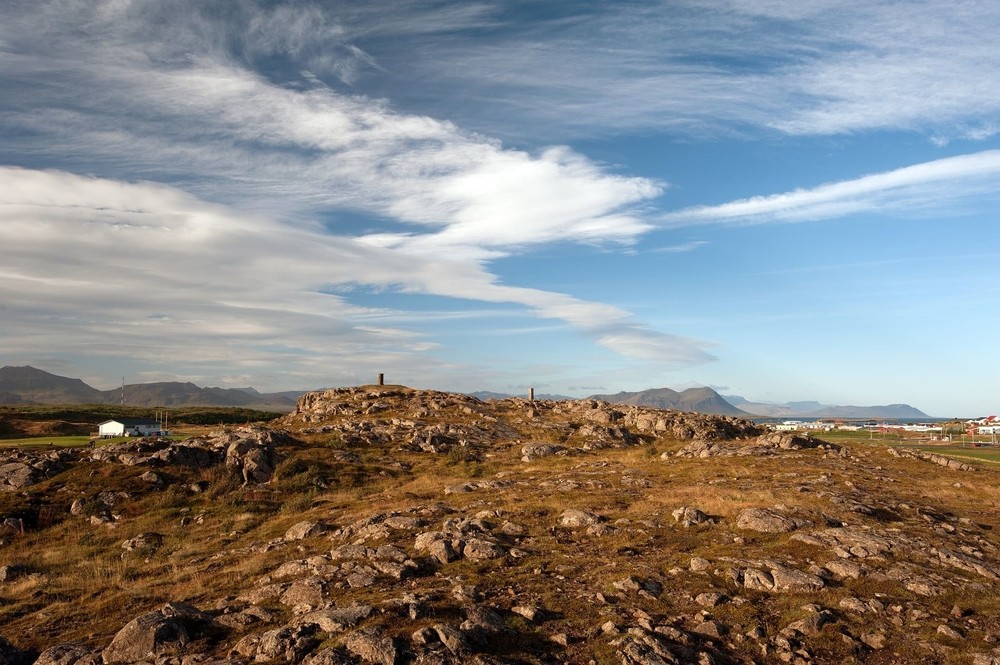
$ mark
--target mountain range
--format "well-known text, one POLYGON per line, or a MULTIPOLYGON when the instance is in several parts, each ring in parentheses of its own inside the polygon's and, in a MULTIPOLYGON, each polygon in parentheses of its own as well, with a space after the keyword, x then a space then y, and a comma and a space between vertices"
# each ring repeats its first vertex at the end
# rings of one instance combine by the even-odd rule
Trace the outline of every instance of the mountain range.
MULTIPOLYGON (((792 418, 911 419, 929 418, 921 411, 904 403, 879 406, 849 406, 827 405, 812 401, 789 402, 782 404, 754 402, 739 396, 723 396, 707 386, 677 391, 667 388, 650 389, 641 391, 591 395, 587 398, 616 403, 710 414, 744 417, 792 418)), ((252 408, 265 410, 292 411, 302 391, 262 393, 251 387, 237 389, 214 387, 201 387, 189 382, 155 382, 124 385, 124 403, 133 406, 158 407, 211 406, 252 408)), ((0 405, 40 404, 115 404, 123 402, 123 389, 99 390, 78 379, 59 376, 29 366, 17 367, 7 366, 0 369, 0 405)), ((513 395, 487 391, 469 393, 480 400, 502 399, 513 395)), ((536 399, 559 400, 574 399, 563 395, 539 394, 536 399)))
POLYGON ((829 405, 814 401, 799 401, 776 404, 750 401, 740 396, 721 396, 728 402, 742 411, 758 417, 781 418, 839 418, 862 419, 888 419, 901 420, 930 418, 927 414, 907 404, 894 404, 874 406, 829 405))
POLYGON ((635 392, 621 392, 614 394, 597 394, 589 398, 608 402, 665 409, 672 409, 709 414, 749 417, 749 413, 734 406, 721 397, 717 392, 707 387, 691 388, 679 392, 668 388, 651 389, 635 392))
MULTIPOLYGON (((814 401, 801 401, 778 404, 754 402, 739 396, 724 396, 709 387, 698 387, 679 391, 666 388, 649 389, 635 392, 621 392, 613 394, 595 394, 585 398, 615 403, 718 415, 725 415, 748 418, 803 418, 880 419, 901 420, 930 418, 926 413, 906 404, 895 404, 876 406, 851 406, 829 405, 814 401)), ((499 399, 512 396, 507 394, 482 391, 471 394, 481 399, 499 399)), ((571 399, 564 396, 553 396, 539 395, 537 399, 571 399)))
POLYGON ((205 406, 241 407, 268 410, 289 411, 294 409, 298 393, 261 393, 253 389, 230 389, 215 387, 204 388, 189 382, 160 382, 135 384, 104 391, 94 388, 79 379, 58 376, 30 366, 16 367, 6 366, 0 369, 0 404, 9 405, 36 404, 114 404, 123 403, 133 406, 158 407, 205 406))

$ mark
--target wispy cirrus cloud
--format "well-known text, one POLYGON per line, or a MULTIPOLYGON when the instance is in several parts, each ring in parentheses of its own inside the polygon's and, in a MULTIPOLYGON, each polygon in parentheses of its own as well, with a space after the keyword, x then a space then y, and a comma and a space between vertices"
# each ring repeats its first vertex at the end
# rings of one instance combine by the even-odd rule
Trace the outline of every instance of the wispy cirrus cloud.
POLYGON ((462 130, 447 121, 395 112, 383 102, 298 80, 306 88, 277 84, 249 66, 257 53, 293 56, 317 51, 330 35, 338 46, 325 55, 354 66, 360 61, 354 46, 333 19, 312 6, 240 12, 223 26, 195 12, 154 39, 154 31, 162 25, 139 10, 150 3, 126 3, 133 11, 111 11, 117 4, 70 2, 59 15, 26 11, 0 29, 10 46, 0 53, 8 84, 19 92, 0 104, 9 128, 6 155, 43 157, 50 166, 71 167, 80 160, 110 176, 165 180, 208 198, 250 210, 272 212, 307 223, 325 210, 350 207, 416 228, 397 234, 394 244, 442 245, 474 255, 567 238, 590 242, 627 242, 649 228, 637 215, 637 207, 660 194, 663 185, 648 179, 616 176, 566 148, 551 148, 532 154, 462 130), (36 87, 11 77, 46 81, 36 87), (200 45, 195 39, 207 33, 210 38, 200 45))
POLYGON ((659 253, 673 254, 691 252, 710 243, 707 241, 690 241, 681 244, 666 246, 657 248, 651 251, 659 253))
POLYGON ((777 222, 796 222, 837 218, 865 212, 925 214, 929 211, 948 209, 952 212, 974 198, 995 200, 997 196, 997 183, 1000 178, 1000 150, 990 150, 977 153, 941 159, 849 180, 825 184, 812 188, 738 200, 719 205, 691 207, 659 216, 659 222, 666 228, 705 224, 755 224, 777 222))
MULTIPOLYGON (((657 128, 682 134, 709 134, 772 131, 794 135, 827 135, 886 129, 924 132, 941 140, 982 137, 993 126, 1000 107, 1000 84, 991 65, 1000 58, 1000 46, 994 37, 1000 27, 1000 7, 990 2, 941 3, 929 0, 901 3, 777 0, 769 3, 629 2, 585 6, 533 22, 513 24, 486 34, 460 32, 444 35, 417 61, 405 61, 406 41, 383 55, 383 64, 426 82, 444 99, 453 88, 486 103, 459 105, 444 114, 515 136, 536 131, 573 134, 657 128)), ((433 102, 420 91, 413 91, 413 102, 429 108, 433 102)))

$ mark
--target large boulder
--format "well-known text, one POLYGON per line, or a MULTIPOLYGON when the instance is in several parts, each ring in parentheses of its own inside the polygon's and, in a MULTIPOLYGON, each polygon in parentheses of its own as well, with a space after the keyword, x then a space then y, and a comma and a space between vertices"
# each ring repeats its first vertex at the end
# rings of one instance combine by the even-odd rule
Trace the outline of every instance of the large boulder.
POLYGON ((395 665, 398 657, 398 650, 394 642, 391 638, 384 636, 378 628, 363 628, 349 634, 344 642, 346 649, 366 662, 375 663, 381 665, 395 665))
POLYGON ((11 491, 18 490, 36 483, 40 480, 41 475, 37 469, 24 462, 11 462, 6 464, 0 465, 0 489, 11 491))
POLYGON ((316 630, 314 625, 299 625, 292 627, 285 627, 247 636, 240 640, 233 649, 233 654, 245 657, 255 662, 275 662, 298 663, 321 642, 315 635, 316 630))
POLYGON ((217 434, 212 438, 216 445, 226 445, 225 463, 238 469, 241 473, 246 484, 258 484, 270 481, 280 458, 274 446, 290 443, 292 438, 285 431, 259 427, 247 427, 217 434))
POLYGON ((116 634, 111 643, 102 653, 103 662, 107 665, 118 663, 132 663, 150 660, 162 656, 183 654, 188 644, 208 631, 213 624, 213 618, 191 606, 180 603, 167 603, 163 608, 141 615, 127 624, 116 634))

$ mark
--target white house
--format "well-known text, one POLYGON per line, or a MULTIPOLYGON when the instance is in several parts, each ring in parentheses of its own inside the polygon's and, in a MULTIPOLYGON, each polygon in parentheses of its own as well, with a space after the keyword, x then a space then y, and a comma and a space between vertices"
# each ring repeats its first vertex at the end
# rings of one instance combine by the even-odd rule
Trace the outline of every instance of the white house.
POLYGON ((99 435, 103 437, 138 436, 156 435, 160 433, 160 424, 154 420, 135 418, 121 418, 119 419, 106 421, 99 424, 99 435))

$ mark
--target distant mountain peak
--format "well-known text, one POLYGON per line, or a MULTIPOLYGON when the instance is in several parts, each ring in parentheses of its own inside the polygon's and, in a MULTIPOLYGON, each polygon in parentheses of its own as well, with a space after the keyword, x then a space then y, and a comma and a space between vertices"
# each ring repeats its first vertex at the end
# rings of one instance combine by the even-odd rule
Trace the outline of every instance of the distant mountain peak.
POLYGON ((885 405, 867 406, 845 405, 830 405, 811 400, 782 403, 755 402, 740 396, 724 396, 726 400, 753 415, 761 417, 784 418, 804 418, 885 419, 900 420, 929 418, 927 414, 907 404, 898 403, 885 405))
POLYGON ((709 414, 748 417, 750 414, 732 405, 710 387, 695 387, 679 392, 669 388, 657 388, 634 392, 621 392, 614 394, 603 394, 591 395, 588 399, 596 399, 608 402, 709 414))

